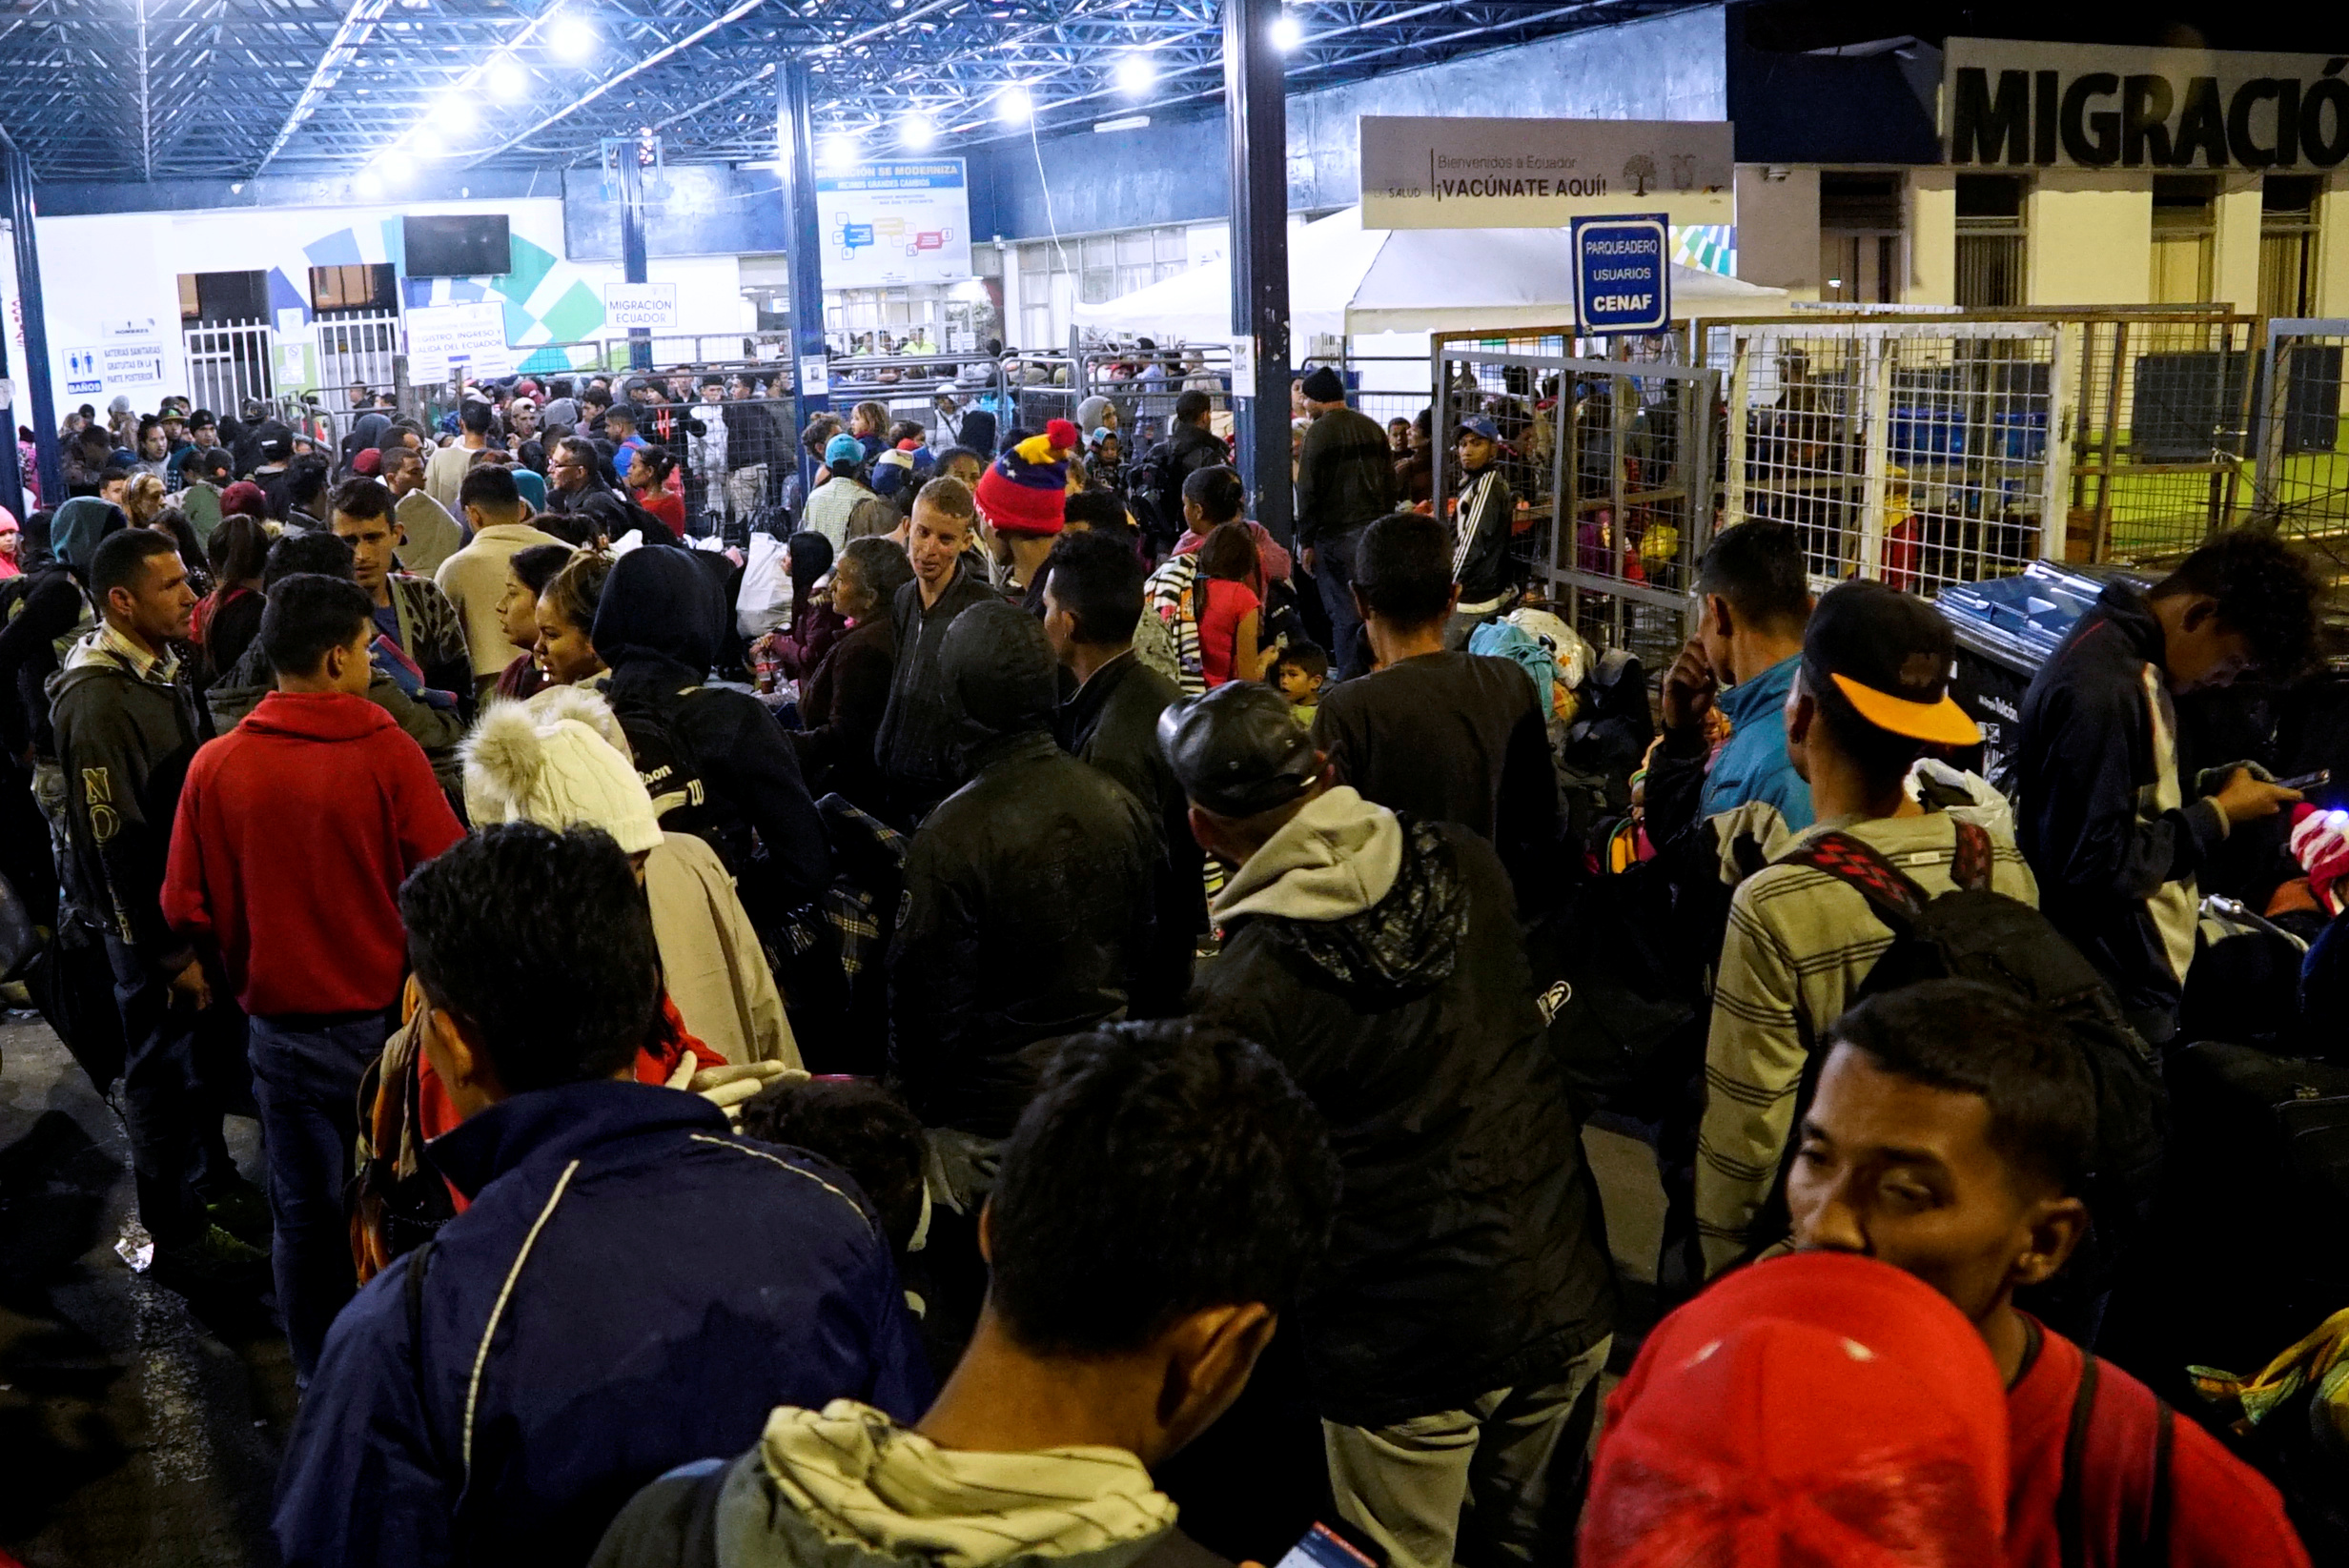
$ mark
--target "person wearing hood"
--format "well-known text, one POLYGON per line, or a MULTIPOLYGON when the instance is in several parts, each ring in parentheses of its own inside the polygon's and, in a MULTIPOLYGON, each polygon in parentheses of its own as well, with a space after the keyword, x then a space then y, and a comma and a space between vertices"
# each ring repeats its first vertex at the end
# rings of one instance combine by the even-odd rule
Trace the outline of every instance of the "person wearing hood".
POLYGON ((1105 775, 1061 751, 1052 736, 1058 697, 1057 663, 1040 622, 1000 601, 967 609, 946 632, 938 661, 965 784, 926 818, 906 855, 902 916, 889 956, 890 1070, 924 1123, 990 1143, 1009 1135, 1034 1084, 1026 1048, 1119 1015, 1129 1003, 1134 972, 1150 951, 1154 876, 1159 855, 1157 827, 1137 800, 1105 775))
POLYGON ((742 1456, 684 1466, 641 1492, 607 1531, 593 1568, 830 1568, 854 1562, 860 1568, 1212 1568, 1225 1560, 1188 1537, 1150 1476, 1236 1401, 1328 1235, 1339 1178, 1319 1114, 1263 1049, 1225 1032, 1173 1022, 1109 1028, 1061 1045, 1006 1151, 985 1228, 992 1276, 974 1339, 933 1406, 911 1426, 852 1401, 772 1411, 757 1445, 742 1456))
POLYGON ((467 1201, 466 1209, 368 1282, 336 1320, 288 1446, 271 1524, 287 1568, 535 1564, 579 1568, 633 1493, 681 1463, 748 1448, 777 1404, 816 1409, 847 1397, 909 1421, 928 1404, 933 1386, 885 1234, 850 1182, 828 1163, 736 1136, 710 1097, 634 1081, 638 1057, 664 1013, 661 959, 646 902, 625 852, 603 831, 499 823, 426 863, 400 888, 400 909, 419 1005, 412 1028, 460 1121, 431 1143, 432 1164, 467 1201))
POLYGON ((299 1379, 314 1375, 328 1325, 355 1290, 342 1194, 352 1162, 359 1080, 394 1027, 406 963, 397 890, 411 872, 464 836, 419 746, 367 698, 376 628, 371 596, 348 579, 296 573, 270 592, 258 640, 276 673, 276 688, 232 731, 197 753, 178 800, 161 899, 172 930, 215 962, 249 1017, 249 1052, 268 1158, 276 1293, 299 1379))
POLYGON ((1195 991, 1195 1016, 1261 1043, 1328 1116, 1345 1177, 1333 1248, 1295 1316, 1339 1513, 1371 1537, 1393 1568, 1441 1568, 1455 1559, 1561 1562, 1571 1555, 1571 1510, 1558 1494, 1588 1436, 1617 1313, 1617 1287, 1561 1060, 1550 1046, 1501 862, 1484 840, 1454 824, 1402 818, 1334 781, 1329 764, 1271 688, 1237 682, 1166 710, 1159 732, 1202 846, 1234 869, 1210 909, 1224 943, 1195 991))
POLYGON ((65 782, 68 852, 60 868, 71 906, 103 924, 125 1044, 120 1103, 132 1151, 140 1221, 153 1241, 158 1271, 200 1290, 242 1285, 252 1279, 262 1255, 213 1222, 206 1196, 224 1202, 239 1184, 220 1133, 218 1098, 198 1069, 197 1036, 214 998, 201 954, 166 921, 162 902, 171 829, 190 764, 209 732, 174 646, 187 639, 195 598, 171 538, 149 530, 125 529, 110 534, 91 557, 90 590, 102 617, 98 627, 77 642, 49 687, 57 754, 65 782))
POLYGON ((380 477, 395 499, 395 517, 403 538, 398 556, 404 570, 421 579, 434 580, 441 564, 471 541, 471 532, 431 495, 424 484, 425 461, 419 453, 402 445, 384 450, 379 463, 380 477))
MULTIPOLYGON (((832 874, 830 845, 789 742, 766 707, 748 693, 705 685, 726 607, 710 576, 681 549, 646 548, 629 552, 615 564, 598 602, 592 632, 593 648, 610 670, 606 691, 627 733, 640 772, 667 830, 692 833, 711 844, 736 879, 755 925, 771 938, 793 927, 813 933, 822 923, 812 910, 832 874)), ((785 994, 795 1009, 817 1003, 812 972, 806 996, 785 976, 785 994)), ((819 949, 805 952, 811 970, 824 962, 819 949)), ((806 1017, 795 1012, 794 1024, 807 1033, 806 1017)))
MULTIPOLYGON (((462 798, 456 748, 464 732, 464 720, 459 707, 438 704, 426 698, 420 669, 390 649, 379 649, 365 696, 419 745, 452 801, 462 798)), ((257 707, 276 687, 276 671, 263 641, 255 635, 236 662, 209 687, 203 696, 216 733, 226 734, 257 707)), ((317 574, 356 580, 353 547, 330 533, 282 538, 269 547, 261 580, 264 601, 278 582, 296 574, 317 574)))
POLYGON ((604 696, 581 686, 558 684, 527 702, 495 703, 487 710, 463 745, 466 814, 477 825, 526 820, 560 831, 582 825, 602 828, 637 862, 647 896, 666 989, 687 1033, 731 1063, 772 1062, 796 1069, 802 1061, 761 943, 724 865, 710 845, 688 834, 664 832, 631 759, 624 731, 604 696))
MULTIPOLYGON (((10 756, 31 761, 34 797, 49 824, 61 863, 65 850, 65 784, 58 766, 46 686, 71 647, 97 626, 97 613, 86 586, 95 550, 105 538, 130 526, 122 509, 91 497, 73 497, 57 509, 50 519, 48 559, 25 561, 28 580, 18 589, 0 630, 0 738, 10 756)), ((103 922, 103 910, 91 910, 90 919, 103 922)))
POLYGON ((524 521, 524 510, 512 473, 502 467, 486 463, 463 475, 460 495, 466 521, 474 532, 470 542, 441 562, 433 580, 457 611, 468 648, 478 693, 484 694, 521 648, 508 639, 499 606, 506 589, 509 558, 524 547, 566 542, 524 521))

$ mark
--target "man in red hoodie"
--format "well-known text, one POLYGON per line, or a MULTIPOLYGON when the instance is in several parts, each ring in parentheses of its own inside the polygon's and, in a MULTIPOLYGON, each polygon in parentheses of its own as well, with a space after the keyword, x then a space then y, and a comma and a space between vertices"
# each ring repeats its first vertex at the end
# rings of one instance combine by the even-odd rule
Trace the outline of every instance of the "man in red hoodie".
POLYGON ((2011 1461, 2005 1556, 2010 1568, 2106 1568, 2127 1561, 2179 1568, 2306 1568, 2309 1560, 2275 1489, 2192 1420, 2176 1415, 2129 1374, 2082 1350, 2014 1306, 2015 1290, 2053 1277, 2087 1230, 2088 1209, 2077 1195, 2094 1128, 2095 1099, 2082 1053, 2053 1022, 2010 993, 1971 981, 1933 981, 1861 1002, 1828 1031, 1828 1054, 1803 1123, 1786 1190, 1796 1241, 1807 1249, 1868 1254, 1915 1275, 1949 1298, 1979 1331, 2006 1385, 2011 1461))
POLYGON ((216 954, 251 1020, 249 1051, 269 1157, 276 1289, 299 1379, 307 1382, 335 1314, 355 1291, 342 1197, 355 1142, 357 1085, 394 1026, 405 967, 405 934, 396 900, 407 875, 464 836, 419 746, 367 697, 375 626, 371 596, 349 580, 298 573, 275 585, 258 633, 278 684, 233 731, 198 751, 178 802, 162 897, 164 915, 179 934, 216 954))

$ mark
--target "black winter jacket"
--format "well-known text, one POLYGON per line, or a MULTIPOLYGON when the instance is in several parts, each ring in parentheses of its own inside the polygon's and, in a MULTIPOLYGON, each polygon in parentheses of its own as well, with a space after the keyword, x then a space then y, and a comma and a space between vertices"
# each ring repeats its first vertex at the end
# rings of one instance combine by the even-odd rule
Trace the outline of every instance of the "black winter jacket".
POLYGON ((1036 1066, 1020 1055, 1031 1045, 1093 1027, 1123 1011, 1135 959, 1149 949, 1159 834, 1141 805, 1107 776, 1060 751, 1049 733, 1039 729, 989 742, 972 756, 978 775, 927 817, 908 852, 901 919, 890 956, 890 1068, 909 1103, 925 1123, 998 1138, 1008 1136, 1034 1089, 1036 1066))
POLYGON ((1206 929, 1202 851, 1189 827, 1189 803, 1158 741, 1156 727, 1164 709, 1180 695, 1173 681, 1142 664, 1131 651, 1101 667, 1063 704, 1055 726, 1062 745, 1074 756, 1108 775, 1136 799, 1158 825, 1160 838, 1154 897, 1155 924, 1152 947, 1135 971, 1132 1010, 1139 1017, 1163 1016, 1178 1011, 1189 986, 1196 940, 1206 929))
POLYGON ((2041 909, 2114 986, 2124 1010, 2175 1012, 2182 997, 2182 970, 2192 955, 2197 915, 2196 874, 2227 833, 2227 822, 2214 802, 2193 799, 2192 782, 2179 780, 2175 712, 2164 682, 2162 628, 2142 593, 2128 583, 2113 583, 2035 676, 2023 700, 2016 764, 2018 841, 2038 881, 2041 909))
POLYGON ((1398 490, 1392 451, 1385 431, 1373 419, 1349 407, 1319 414, 1306 429, 1299 450, 1297 488, 1297 540, 1305 545, 1368 523, 1395 509, 1398 490))
POLYGON ((10 756, 22 756, 29 747, 44 759, 56 755, 49 716, 48 682, 60 667, 59 646, 95 624, 91 603, 83 589, 61 562, 32 569, 0 604, 0 743, 10 756))
POLYGON ((1347 1425, 1379 1426, 1454 1407, 1500 1388, 1545 1381, 1612 1331, 1618 1292, 1561 1064, 1547 1040, 1501 862, 1481 840, 1456 825, 1403 821, 1402 865, 1390 890, 1359 914, 1329 921, 1259 914, 1234 920, 1195 997, 1199 1013, 1264 1044, 1323 1111, 1344 1176, 1332 1251, 1308 1283, 1297 1319, 1309 1382, 1321 1415, 1347 1425))
MULTIPOLYGON (((109 929, 151 979, 176 972, 194 954, 165 922, 159 902, 178 799, 193 755, 211 733, 185 677, 171 683, 142 677, 111 652, 77 653, 51 682, 51 717, 59 760, 65 771, 70 851, 65 878, 75 905, 104 919, 109 929)), ((142 976, 117 973, 128 984, 142 976)))

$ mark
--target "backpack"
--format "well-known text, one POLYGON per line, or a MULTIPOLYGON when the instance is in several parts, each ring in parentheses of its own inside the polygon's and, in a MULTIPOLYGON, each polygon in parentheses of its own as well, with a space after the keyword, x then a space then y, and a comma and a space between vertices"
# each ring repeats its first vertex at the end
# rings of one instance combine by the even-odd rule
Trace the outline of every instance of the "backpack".
POLYGON ((2169 1102, 2155 1056, 2124 1019, 2116 998, 2099 973, 2038 909, 1991 888, 1992 848, 1989 833, 1976 824, 1954 818, 1956 845, 1951 874, 1957 889, 1934 898, 1870 845, 1833 830, 1817 836, 1781 859, 1825 872, 1858 889, 1895 938, 1860 986, 1854 1001, 1932 978, 1962 978, 1983 982, 2021 995, 2062 1022, 2078 1044, 2094 1088, 2096 1125, 2084 1197, 2093 1214, 2092 1232, 2064 1273, 2049 1287, 2059 1300, 2108 1289, 2118 1253, 2143 1231, 2159 1178, 2169 1122, 2169 1102))
POLYGON ((1154 443, 1140 458, 1125 468, 1126 499, 1143 537, 1170 544, 1180 538, 1184 528, 1179 491, 1180 476, 1175 473, 1170 442, 1163 440, 1154 443))

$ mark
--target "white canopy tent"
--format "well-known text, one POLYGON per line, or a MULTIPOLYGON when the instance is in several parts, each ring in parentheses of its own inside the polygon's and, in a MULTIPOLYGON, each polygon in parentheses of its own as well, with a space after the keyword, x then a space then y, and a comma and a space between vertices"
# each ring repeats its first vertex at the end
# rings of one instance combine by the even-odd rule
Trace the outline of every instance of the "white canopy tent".
MULTIPOLYGON (((1316 336, 1438 331, 1493 332, 1563 325, 1574 315, 1567 229, 1391 230, 1363 228, 1358 205, 1292 231, 1289 245, 1291 341, 1301 346, 1316 336)), ((1222 258, 1104 303, 1074 305, 1073 316, 1082 326, 1195 340, 1230 336, 1230 261, 1222 258)), ((1674 263, 1671 270, 1673 317, 1777 314, 1786 308, 1787 293, 1674 263)))

